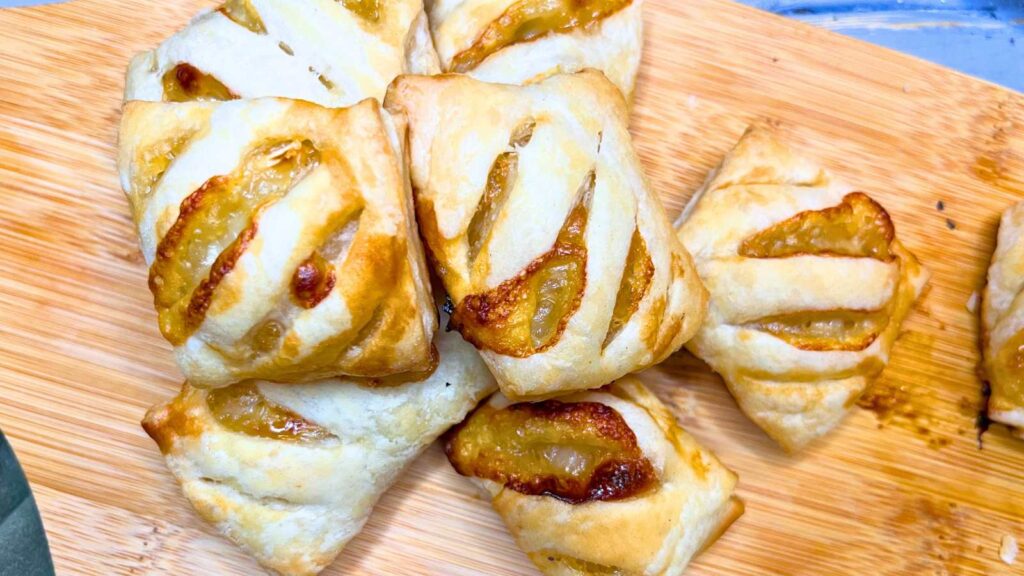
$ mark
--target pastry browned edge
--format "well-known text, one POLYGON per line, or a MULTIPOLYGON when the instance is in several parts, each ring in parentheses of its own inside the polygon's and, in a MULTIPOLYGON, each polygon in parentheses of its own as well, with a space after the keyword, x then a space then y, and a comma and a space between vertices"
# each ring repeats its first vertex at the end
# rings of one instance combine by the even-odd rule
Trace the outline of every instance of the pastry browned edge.
POLYGON ((472 480, 489 497, 518 544, 543 573, 549 576, 577 576, 605 574, 678 576, 692 559, 714 542, 743 512, 743 504, 734 494, 737 477, 681 428, 667 408, 636 377, 629 376, 601 389, 533 403, 512 403, 498 393, 447 435, 446 452, 455 469, 472 480))
POLYGON ((691 253, 711 297, 707 319, 686 347, 719 373, 745 413, 788 452, 798 450, 835 427, 886 365, 903 321, 924 288, 929 274, 898 239, 893 222, 883 207, 865 193, 841 183, 832 174, 788 148, 768 125, 751 127, 702 186, 680 218, 679 238, 691 253))
POLYGON ((663 361, 693 335, 705 314, 706 294, 687 251, 677 239, 657 194, 649 187, 628 132, 626 103, 618 89, 599 71, 587 70, 575 74, 555 76, 528 86, 492 84, 457 75, 398 77, 389 90, 385 109, 409 123, 408 149, 417 218, 428 256, 453 303, 452 325, 480 350, 506 396, 533 399, 602 386, 620 377, 663 361))
POLYGON ((982 298, 981 318, 983 366, 990 388, 990 395, 987 405, 987 414, 991 421, 1007 425, 1016 436, 1024 439, 1024 307, 1020 296, 1024 286, 1024 203, 1018 203, 1004 211, 1000 222, 996 246, 988 273, 988 280, 982 298))

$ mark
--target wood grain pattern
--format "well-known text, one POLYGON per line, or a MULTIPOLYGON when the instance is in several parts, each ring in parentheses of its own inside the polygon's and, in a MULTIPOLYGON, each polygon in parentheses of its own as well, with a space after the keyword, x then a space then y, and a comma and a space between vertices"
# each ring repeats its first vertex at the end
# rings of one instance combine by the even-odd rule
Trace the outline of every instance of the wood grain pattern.
MULTIPOLYGON (((698 575, 914 575, 1023 574, 1024 563, 1008 567, 998 561, 998 541, 1006 532, 1024 536, 1024 445, 995 428, 979 452, 973 428, 979 392, 976 318, 964 305, 983 280, 1000 210, 1024 195, 1024 97, 921 61, 721 0, 647 0, 647 45, 633 116, 636 142, 651 179, 673 216, 751 120, 777 119, 793 144, 881 201, 892 214, 902 239, 934 273, 930 291, 912 317, 874 394, 899 400, 885 417, 857 410, 840 429, 798 457, 787 457, 741 415, 716 376, 685 352, 643 375, 687 428, 739 473, 748 513, 689 572, 698 575)), ((254 562, 202 524, 188 507, 138 421, 148 406, 173 394, 180 381, 167 344, 159 337, 144 269, 113 165, 124 67, 132 53, 154 45, 210 1, 78 0, 67 4, 0 12, 0 410, 0 419, 36 491, 59 574, 252 574, 254 562)), ((488 507, 448 466, 436 445, 408 471, 328 574, 535 574, 488 507)))

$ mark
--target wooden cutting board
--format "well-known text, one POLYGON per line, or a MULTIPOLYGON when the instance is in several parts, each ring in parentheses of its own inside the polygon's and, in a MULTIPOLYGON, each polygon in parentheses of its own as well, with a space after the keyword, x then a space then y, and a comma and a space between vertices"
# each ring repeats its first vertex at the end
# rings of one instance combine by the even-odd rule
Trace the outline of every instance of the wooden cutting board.
MULTIPOLYGON (((685 352, 643 375, 686 426, 739 474, 748 512, 689 572, 698 575, 905 575, 1024 574, 1024 558, 1013 568, 998 561, 998 546, 1004 533, 1024 539, 1024 444, 993 428, 979 450, 974 427, 981 383, 975 374, 977 322, 966 303, 982 284, 1000 210, 1024 195, 1024 96, 909 57, 721 0, 647 0, 647 43, 634 114, 635 139, 652 181, 673 216, 750 121, 778 120, 792 143, 880 201, 891 211, 902 239, 934 274, 930 291, 910 318, 881 381, 841 428, 798 457, 788 457, 742 416, 717 377, 685 352)), ((62 5, 0 11, 0 419, 34 487, 59 574, 258 574, 255 563, 197 519, 138 423, 147 407, 174 394, 181 378, 157 330, 144 268, 113 167, 124 68, 131 54, 158 43, 211 1, 81 0, 62 5)), ((327 573, 419 575, 536 574, 485 502, 450 469, 435 445, 382 500, 366 529, 327 573)))

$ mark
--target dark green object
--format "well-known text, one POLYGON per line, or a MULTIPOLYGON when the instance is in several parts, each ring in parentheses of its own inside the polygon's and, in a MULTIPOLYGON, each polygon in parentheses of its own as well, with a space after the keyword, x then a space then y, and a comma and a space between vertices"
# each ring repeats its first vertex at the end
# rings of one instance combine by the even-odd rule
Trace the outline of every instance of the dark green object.
POLYGON ((54 570, 46 538, 36 505, 22 471, 9 444, 1 431, 0 434, 0 576, 54 576, 54 570))

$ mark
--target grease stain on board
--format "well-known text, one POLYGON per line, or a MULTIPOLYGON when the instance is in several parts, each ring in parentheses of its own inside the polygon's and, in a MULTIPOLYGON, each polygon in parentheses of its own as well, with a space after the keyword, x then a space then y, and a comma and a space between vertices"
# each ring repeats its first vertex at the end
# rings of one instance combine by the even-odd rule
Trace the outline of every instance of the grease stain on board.
POLYGON ((962 564, 965 550, 968 544, 963 526, 967 511, 956 503, 936 500, 928 497, 921 496, 916 498, 903 500, 899 508, 887 521, 887 528, 900 536, 901 540, 908 542, 914 542, 918 553, 907 557, 900 573, 906 574, 955 576, 966 573, 962 564))
POLYGON ((894 426, 911 432, 923 439, 931 449, 940 449, 951 444, 951 439, 943 435, 937 434, 935 430, 935 422, 927 393, 919 386, 903 381, 895 381, 885 377, 884 373, 872 383, 857 401, 857 406, 874 414, 879 429, 894 426))
POLYGON ((879 430, 891 426, 895 426, 912 432, 926 440, 929 446, 938 449, 950 444, 950 439, 932 434, 933 422, 928 406, 915 386, 901 382, 893 382, 883 376, 874 382, 856 402, 859 407, 874 413, 877 419, 879 430))

